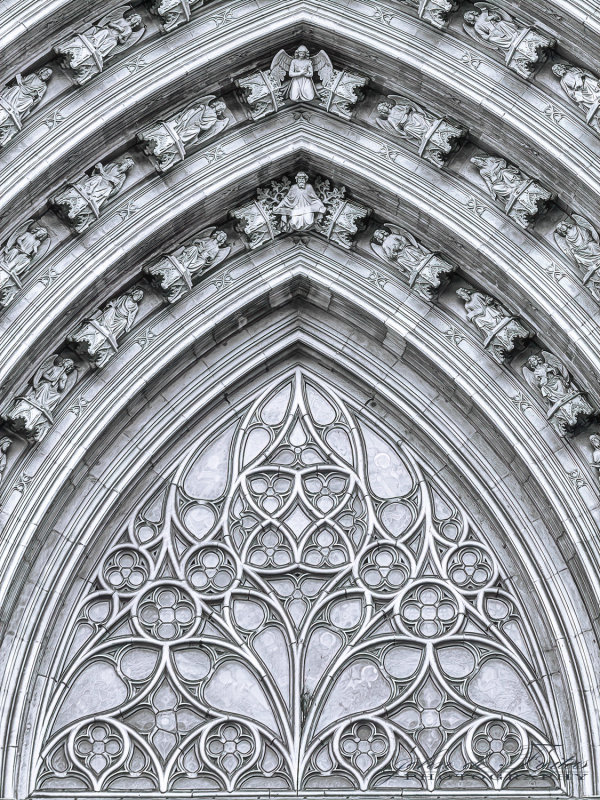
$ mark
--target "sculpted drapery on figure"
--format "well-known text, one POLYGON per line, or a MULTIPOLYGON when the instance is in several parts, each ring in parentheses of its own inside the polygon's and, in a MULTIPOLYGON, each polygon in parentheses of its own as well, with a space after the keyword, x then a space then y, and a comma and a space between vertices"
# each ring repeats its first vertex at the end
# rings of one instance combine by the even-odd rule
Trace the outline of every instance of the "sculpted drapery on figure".
POLYGON ((445 118, 435 116, 414 102, 398 95, 390 95, 387 100, 378 104, 377 109, 378 114, 377 123, 380 127, 412 141, 417 145, 419 155, 439 167, 443 167, 452 153, 456 152, 467 134, 467 129, 445 118))
POLYGON ((4 415, 5 423, 16 432, 35 442, 39 442, 44 438, 54 421, 52 414, 69 385, 69 376, 73 375, 73 380, 77 377, 77 372, 73 360, 55 353, 46 360, 42 366, 38 369, 24 395, 15 398, 10 409, 4 415))
POLYGON ((320 220, 327 209, 317 195, 313 187, 308 181, 308 175, 304 172, 298 172, 295 177, 295 185, 291 187, 281 202, 273 210, 273 214, 281 216, 281 228, 283 232, 307 230, 314 224, 315 220, 320 220))
POLYGON ((119 160, 105 164, 97 163, 90 174, 85 174, 74 182, 69 184, 51 199, 51 203, 56 209, 58 215, 68 223, 76 234, 85 230, 98 218, 103 207, 118 194, 125 182, 128 170, 134 166, 133 160, 129 157, 125 157, 119 160))
POLYGON ((162 257, 155 263, 148 265, 144 270, 151 282, 163 295, 169 303, 173 303, 192 288, 194 278, 199 276, 209 267, 214 267, 225 259, 229 255, 231 248, 227 243, 227 234, 213 227, 203 231, 188 245, 184 245, 173 252, 162 257))
POLYGON ((484 345, 499 363, 503 363, 509 353, 522 348, 524 344, 531 334, 511 313, 494 298, 486 294, 465 288, 460 288, 455 292, 464 302, 467 319, 480 330, 484 338, 484 345))
POLYGON ((476 166, 490 194, 496 199, 503 203, 505 211, 509 217, 513 218, 521 227, 528 228, 533 222, 535 218, 546 211, 550 202, 555 195, 515 166, 504 159, 496 156, 483 155, 471 158, 471 162, 476 166))
POLYGON ((69 344, 78 352, 88 358, 92 365, 99 368, 105 365, 118 349, 118 338, 128 332, 132 327, 139 309, 139 304, 143 298, 144 294, 141 288, 136 288, 107 303, 104 308, 82 324, 68 339, 69 344))
POLYGON ((40 258, 49 246, 49 235, 47 229, 34 220, 28 220, 15 230, 0 250, 0 308, 5 308, 11 303, 22 284, 20 279, 33 263, 40 258))
POLYGON ((165 121, 160 120, 144 128, 138 135, 143 151, 153 158, 156 168, 160 172, 165 172, 186 157, 189 149, 218 134, 228 125, 229 121, 225 115, 226 109, 225 103, 213 95, 210 95, 199 99, 187 108, 165 121))
POLYGON ((46 66, 41 69, 26 76, 17 75, 12 84, 5 87, 0 92, 0 147, 5 145, 21 130, 26 119, 39 104, 47 90, 47 85, 52 75, 52 70, 46 66))
POLYGON ((545 61, 549 52, 556 45, 556 40, 542 35, 534 29, 520 24, 507 12, 488 3, 476 1, 475 8, 464 13, 464 29, 471 37, 487 46, 503 53, 508 67, 526 78, 531 77, 539 65, 545 61))
POLYGON ((328 111, 344 118, 349 118, 353 107, 362 97, 361 89, 368 83, 368 78, 343 70, 335 70, 326 52, 322 49, 312 58, 307 47, 300 44, 292 57, 282 49, 274 56, 269 70, 256 72, 237 80, 236 83, 241 90, 248 105, 253 119, 259 119, 269 113, 274 112, 288 103, 319 101, 328 111), (315 82, 315 75, 319 76, 320 82, 315 82))
POLYGON ((61 59, 62 67, 72 74, 73 79, 77 84, 82 85, 98 74, 102 72, 106 63, 110 58, 131 47, 142 37, 145 31, 141 16, 126 5, 114 9, 95 24, 57 44, 54 49, 61 59))
POLYGON ((552 67, 552 71, 560 80, 560 86, 569 98, 573 102, 584 112, 587 124, 600 134, 600 78, 587 70, 560 62, 552 67))
POLYGON ((588 422, 595 410, 590 404, 583 393, 572 381, 567 369, 560 359, 548 352, 544 351, 531 356, 527 361, 523 371, 525 378, 540 394, 544 400, 547 408, 547 418, 560 436, 564 436, 575 431, 578 427, 588 422))
POLYGON ((436 298, 439 292, 456 268, 444 260, 439 254, 429 250, 419 242, 407 231, 391 223, 386 223, 374 232, 371 239, 371 248, 381 260, 394 265, 398 267, 408 280, 409 286, 425 299, 430 301, 436 298))
POLYGON ((567 257, 579 267, 583 274, 583 283, 589 285, 596 298, 600 300, 600 238, 598 232, 587 219, 578 214, 573 214, 558 224, 554 232, 554 238, 558 246, 567 257))

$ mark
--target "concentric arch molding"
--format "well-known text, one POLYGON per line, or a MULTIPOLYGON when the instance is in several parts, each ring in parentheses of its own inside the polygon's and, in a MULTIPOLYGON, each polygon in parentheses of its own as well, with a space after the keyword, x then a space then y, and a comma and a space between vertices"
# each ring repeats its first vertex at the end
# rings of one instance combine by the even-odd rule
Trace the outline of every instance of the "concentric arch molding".
POLYGON ((453 176, 440 173, 409 154, 392 163, 379 155, 383 139, 372 131, 358 141, 341 138, 343 126, 315 113, 314 121, 298 125, 292 113, 285 113, 276 127, 257 126, 252 141, 233 132, 220 138, 219 147, 222 156, 207 163, 207 152, 214 152, 214 144, 186 160, 184 169, 170 174, 168 187, 158 176, 125 194, 83 239, 72 240, 45 258, 39 272, 53 271, 57 274, 50 286, 35 285, 24 307, 15 301, 3 317, 5 329, 1 342, 9 356, 0 369, 0 375, 15 379, 25 365, 22 354, 40 352, 30 337, 39 338, 45 329, 53 331, 42 352, 59 343, 73 321, 72 312, 84 313, 81 300, 93 293, 95 309, 102 301, 94 287, 109 284, 111 294, 138 277, 146 260, 172 243, 173 230, 178 231, 175 242, 182 240, 184 233, 221 221, 244 190, 250 193, 255 188, 257 167, 263 182, 293 168, 298 161, 347 184, 358 198, 377 209, 377 215, 407 226, 432 249, 439 249, 478 285, 500 286, 507 305, 523 309, 547 346, 559 353, 571 348, 581 360, 571 359, 574 374, 594 393, 593 378, 600 373, 597 363, 600 342, 595 324, 585 308, 552 280, 543 266, 558 262, 554 252, 537 237, 519 231, 479 193, 479 200, 487 209, 481 216, 465 207, 473 191, 466 192, 453 176), (131 201, 139 211, 122 220, 117 211, 131 201), (111 249, 106 252, 106 235, 111 235, 111 249))
POLYGON ((174 101, 200 87, 219 87, 235 73, 242 73, 250 58, 268 60, 281 44, 298 39, 299 32, 312 23, 314 13, 320 18, 309 34, 317 43, 331 42, 333 36, 340 56, 351 65, 369 64, 373 80, 394 94, 413 91, 417 99, 423 86, 423 103, 431 102, 445 113, 455 114, 487 148, 502 154, 509 142, 511 154, 523 169, 534 175, 555 175, 564 202, 585 213, 591 198, 597 197, 598 167, 594 154, 597 140, 556 86, 552 88, 552 105, 565 117, 564 125, 556 123, 544 113, 550 96, 548 88, 526 83, 497 63, 482 58, 482 65, 476 71, 461 60, 467 50, 477 51, 461 39, 419 23, 417 36, 413 19, 398 16, 398 26, 389 26, 375 18, 373 6, 365 3, 356 9, 332 3, 326 9, 308 4, 291 9, 288 2, 273 0, 257 7, 254 2, 238 1, 218 9, 232 14, 227 25, 217 27, 211 20, 210 4, 186 27, 145 46, 141 41, 135 51, 148 65, 131 74, 122 61, 109 68, 94 83, 44 107, 44 114, 33 119, 20 141, 12 146, 11 169, 2 198, 16 214, 27 214, 18 197, 27 190, 32 208, 31 186, 38 195, 33 205, 42 205, 67 165, 76 173, 106 155, 105 140, 111 141, 111 152, 126 146, 125 135, 131 140, 143 121, 165 113, 174 101), (69 123, 49 130, 41 121, 57 110, 69 123), (401 80, 397 79, 399 62, 403 67, 401 80), (366 25, 371 35, 363 36, 366 25))
MULTIPOLYGON (((107 377, 106 386, 116 386, 121 407, 130 409, 124 416, 125 428, 106 417, 107 404, 90 403, 75 425, 87 430, 86 439, 96 441, 100 447, 89 449, 74 431, 70 442, 71 462, 55 446, 60 431, 47 439, 54 463, 41 468, 45 476, 40 484, 36 475, 15 512, 28 515, 39 544, 45 540, 53 555, 50 560, 46 551, 33 594, 46 598, 44 585, 52 586, 50 602, 59 601, 69 570, 77 571, 83 549, 94 540, 96 526, 121 504, 129 486, 138 482, 142 463, 151 464, 153 473, 166 475, 170 468, 159 456, 167 442, 177 440, 177 430, 187 429, 197 419, 209 418, 215 402, 224 396, 236 403, 236 385, 244 386, 250 373, 277 370, 277 364, 298 354, 304 364, 313 362, 338 382, 348 383, 353 395, 387 418, 399 414, 397 425, 400 435, 408 435, 441 479, 453 473, 476 484, 475 491, 497 518, 501 539, 519 550, 519 559, 530 569, 548 571, 543 581, 532 579, 537 591, 544 591, 549 582, 554 588, 552 595, 539 601, 541 607, 567 602, 571 590, 562 585, 570 580, 568 571, 561 569, 558 552, 550 559, 540 538, 544 526, 532 525, 530 502, 535 500, 539 477, 534 478, 527 494, 516 491, 514 472, 521 455, 534 446, 530 424, 519 421, 511 432, 518 460, 501 468, 496 454, 466 419, 453 419, 445 413, 440 386, 425 388, 421 378, 411 377, 406 360, 390 359, 369 335, 356 335, 354 327, 336 322, 332 327, 320 313, 312 321, 294 308, 273 314, 265 328, 252 323, 253 337, 244 328, 228 345, 205 348, 207 324, 188 317, 184 320, 191 334, 181 331, 176 340, 194 347, 195 354, 184 360, 179 352, 173 352, 173 331, 163 330, 143 352, 148 356, 120 379, 107 377), (60 521, 53 515, 47 534, 39 503, 49 496, 47 480, 63 486, 62 494, 75 484, 81 500, 69 500, 68 511, 60 521), (179 376, 165 383, 167 350, 171 350, 170 361, 179 365, 179 376), (76 454, 87 452, 85 470, 75 470, 76 454), (90 429, 99 422, 113 433, 107 438, 90 429), (181 381, 192 368, 195 380, 183 391, 181 381), (152 362, 162 384, 153 389, 154 379, 148 368, 152 362), (75 542, 68 528, 86 533, 75 542), (144 399, 133 400, 132 389, 137 394, 144 385, 144 399), (57 475, 56 463, 65 465, 57 475), (126 429, 130 423, 134 425, 129 435, 126 429), (164 354, 157 359, 159 345, 164 354), (71 471, 71 482, 64 482, 71 471)), ((585 638, 563 628, 551 634, 565 647, 561 673, 567 681, 585 680, 586 667, 585 638), (568 677, 575 664, 580 664, 585 675, 568 677)), ((18 658, 41 656, 33 629, 40 623, 33 600, 32 612, 20 615, 23 627, 17 634, 26 645, 16 645, 13 680, 36 672, 18 671, 18 658)), ((217 325, 222 318, 221 309, 231 312, 230 297, 224 296, 218 304, 209 297, 217 325)), ((576 614, 563 606, 552 617, 552 624, 560 626, 576 614)), ((553 475, 552 504, 557 510, 556 483, 553 475)), ((438 348, 448 348, 438 330, 438 348)), ((42 614, 52 616, 47 597, 42 614)), ((12 707, 16 719, 20 715, 19 700, 12 707)), ((582 741, 587 734, 580 729, 575 736, 582 741)), ((269 281, 272 292, 279 288, 275 281, 269 281)), ((316 293, 322 306, 324 290, 316 293)), ((514 579, 519 585, 524 578, 515 574, 514 579)), ((113 404, 112 415, 119 415, 119 409, 113 404)))

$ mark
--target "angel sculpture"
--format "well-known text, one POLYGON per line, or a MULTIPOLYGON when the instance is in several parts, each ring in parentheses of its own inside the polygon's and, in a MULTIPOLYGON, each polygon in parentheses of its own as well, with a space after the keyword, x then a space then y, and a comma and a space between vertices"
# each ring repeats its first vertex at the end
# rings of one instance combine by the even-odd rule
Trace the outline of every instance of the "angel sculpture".
POLYGON ((547 418, 560 436, 565 436, 568 432, 572 432, 581 422, 586 422, 595 411, 583 394, 571 380, 569 373, 563 363, 550 352, 543 351, 529 357, 523 369, 523 374, 529 384, 539 392, 547 405, 547 418))
POLYGON ((416 103, 398 95, 390 95, 386 100, 378 104, 377 109, 378 115, 376 122, 381 128, 413 141, 418 147, 419 155, 438 166, 442 167, 450 155, 457 150, 460 145, 460 141, 466 134, 466 129, 450 122, 444 118, 436 117, 416 103))
POLYGON ((47 250, 50 243, 48 230, 31 218, 18 227, 0 250, 0 307, 6 307, 11 302, 21 285, 20 277, 30 266, 35 259, 39 259, 47 250))
POLYGON ((442 259, 438 254, 429 250, 419 243, 412 234, 390 223, 386 223, 384 227, 377 230, 373 233, 371 240, 371 247, 381 260, 393 263, 403 271, 408 279, 410 287, 427 300, 432 300, 436 295, 438 290, 449 274, 453 272, 455 267, 442 259))
POLYGON ((568 64, 560 63, 552 66, 552 71, 560 80, 560 86, 566 94, 586 115, 586 123, 600 133, 600 78, 588 71, 568 64))
POLYGON ((16 398, 13 403, 13 407, 5 415, 6 423, 14 430, 37 442, 41 441, 48 431, 54 420, 52 414, 68 387, 70 374, 77 373, 73 360, 54 354, 45 361, 35 374, 24 395, 16 398))
POLYGON ((24 121, 41 101, 47 90, 47 85, 52 75, 52 70, 46 66, 37 71, 25 76, 18 74, 11 85, 4 87, 0 92, 0 148, 9 142, 23 127, 24 121))
POLYGON ((102 18, 99 22, 61 42, 54 47, 55 52, 62 58, 61 65, 68 71, 72 71, 75 82, 81 86, 94 76, 101 73, 107 60, 122 51, 131 47, 143 36, 145 29, 141 16, 126 5, 118 7, 102 18))
POLYGON ((593 434, 589 437, 589 441, 593 449, 592 455, 592 459, 590 463, 591 467, 598 471, 598 475, 600 476, 600 434, 593 434))
POLYGON ((312 101, 319 95, 313 80, 314 72, 318 74, 322 84, 326 86, 330 85, 333 77, 333 66, 329 57, 322 49, 315 56, 311 57, 306 46, 300 45, 296 50, 293 57, 289 56, 283 48, 274 56, 270 69, 270 77, 275 86, 284 86, 284 96, 293 102, 312 101))
POLYGON ((212 227, 201 232, 198 237, 189 244, 179 248, 172 253, 164 256, 157 262, 146 267, 144 271, 148 276, 150 281, 164 296, 169 303, 173 303, 192 288, 193 278, 200 274, 207 268, 216 266, 228 256, 231 250, 231 246, 227 244, 227 233, 212 227))
POLYGON ((474 39, 504 54, 506 65, 526 78, 530 77, 535 70, 536 63, 545 60, 548 51, 556 44, 555 40, 541 35, 534 29, 517 23, 513 17, 503 10, 485 2, 475 2, 475 8, 464 13, 464 30, 474 39))
POLYGON ((600 290, 600 277, 598 273, 600 269, 600 238, 597 231, 585 217, 573 213, 570 217, 559 223, 554 232, 554 238, 560 250, 584 272, 583 283, 591 282, 594 293, 598 297, 600 290))
POLYGON ((2 480, 7 464, 8 458, 7 453, 10 448, 12 444, 12 440, 8 437, 2 437, 0 440, 0 481, 2 480))

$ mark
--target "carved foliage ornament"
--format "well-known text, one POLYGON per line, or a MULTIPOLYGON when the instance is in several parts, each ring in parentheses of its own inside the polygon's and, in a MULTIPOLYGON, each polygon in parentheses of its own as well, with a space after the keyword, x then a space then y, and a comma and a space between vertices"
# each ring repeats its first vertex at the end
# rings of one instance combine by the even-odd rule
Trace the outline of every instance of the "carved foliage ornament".
POLYGON ((517 222, 521 227, 526 228, 530 227, 536 217, 546 212, 555 194, 531 178, 514 165, 499 157, 484 154, 473 157, 471 161, 477 168, 491 196, 503 204, 506 214, 517 222))
POLYGON ((140 15, 125 4, 117 8, 80 33, 76 33, 57 44, 54 49, 61 60, 61 66, 72 76, 75 83, 82 85, 103 71, 106 62, 121 52, 135 45, 146 32, 140 15))
POLYGON ((226 233, 211 227, 199 233, 197 237, 187 244, 180 247, 171 253, 163 255, 155 262, 145 267, 144 271, 155 288, 157 288, 169 303, 174 303, 191 289, 194 281, 199 276, 209 267, 214 267, 225 259, 229 254, 231 250, 226 233))
POLYGON ((228 125, 229 120, 226 116, 227 107, 222 100, 211 95, 200 98, 185 109, 167 120, 160 120, 144 128, 138 135, 138 139, 144 152, 151 157, 158 171, 164 172, 184 159, 190 150, 198 146, 204 141, 217 135, 228 125))
POLYGON ((295 175, 294 186, 286 176, 258 189, 256 198, 231 212, 232 217, 238 220, 238 230, 246 235, 250 249, 255 249, 284 233, 314 230, 331 241, 347 249, 352 246, 355 235, 370 213, 370 209, 346 197, 346 187, 332 185, 330 181, 319 176, 310 184, 308 173, 300 172, 295 175))
POLYGON ((576 431, 579 427, 587 423, 594 414, 594 409, 588 401, 585 395, 572 380, 565 366, 556 356, 546 351, 542 351, 529 357, 523 369, 523 373, 527 381, 542 397, 547 408, 546 417, 560 436, 565 436, 576 431))
POLYGON ((18 74, 12 83, 4 87, 0 92, 0 148, 5 145, 22 129, 26 119, 40 103, 47 89, 47 84, 52 75, 52 70, 46 66, 25 76, 18 74))
POLYGON ((514 351, 522 348, 526 341, 532 334, 503 306, 491 296, 465 288, 458 288, 456 294, 464 301, 467 318, 480 332, 484 338, 484 346, 499 363, 503 363, 508 355, 514 351))
POLYGON ((33 263, 40 259, 48 249, 50 241, 47 229, 34 220, 28 220, 16 229, 0 249, 0 308, 6 308, 12 301, 22 285, 21 276, 26 273, 33 263))
POLYGON ((463 26, 466 32, 476 41, 500 52, 504 55, 506 66, 526 78, 531 77, 540 64, 546 60, 549 52, 556 44, 556 40, 543 35, 533 28, 525 26, 504 10, 485 2, 475 2, 475 9, 465 12, 463 26))
POLYGON ((79 353, 89 359, 93 367, 101 367, 105 365, 118 349, 118 339, 132 328, 139 309, 139 304, 143 298, 143 291, 139 288, 135 288, 130 291, 110 301, 99 311, 89 319, 85 320, 74 333, 69 336, 67 341, 79 353))
POLYGON ((96 164, 92 171, 83 175, 71 183, 67 184, 64 188, 51 198, 51 203, 60 217, 69 225, 75 233, 80 233, 87 229, 100 215, 101 211, 105 205, 119 193, 125 182, 128 172, 135 164, 129 156, 121 159, 104 165, 100 163, 96 164))
POLYGON ((283 107, 289 103, 318 101, 321 106, 332 113, 345 118, 350 118, 353 106, 362 98, 362 89, 368 84, 368 78, 343 70, 335 70, 326 52, 321 50, 315 55, 311 57, 308 49, 302 44, 296 50, 293 57, 281 49, 274 57, 269 70, 256 72, 237 80, 236 84, 242 91, 244 100, 249 107, 252 118, 256 120, 283 107), (319 76, 320 82, 315 81, 315 75, 319 76))
POLYGON ((447 26, 450 20, 451 14, 460 8, 460 0, 419 0, 418 13, 420 18, 441 29, 447 26))
POLYGON ((206 798, 221 794, 329 792, 357 798, 369 790, 460 791, 462 796, 562 789, 551 700, 546 694, 541 663, 517 598, 505 586, 497 559, 463 509, 423 471, 414 456, 390 443, 396 439, 350 408, 332 389, 299 371, 277 381, 248 405, 240 422, 230 421, 187 455, 169 482, 143 501, 129 523, 108 548, 75 613, 48 714, 37 789, 70 792, 101 791, 108 795, 174 792, 206 798))
POLYGON ((411 233, 391 223, 386 223, 374 232, 371 239, 371 248, 381 260, 400 269, 404 276, 408 281, 410 287, 425 299, 430 301, 436 298, 440 290, 447 282, 451 274, 455 271, 456 267, 446 261, 436 252, 431 251, 415 239, 411 233))

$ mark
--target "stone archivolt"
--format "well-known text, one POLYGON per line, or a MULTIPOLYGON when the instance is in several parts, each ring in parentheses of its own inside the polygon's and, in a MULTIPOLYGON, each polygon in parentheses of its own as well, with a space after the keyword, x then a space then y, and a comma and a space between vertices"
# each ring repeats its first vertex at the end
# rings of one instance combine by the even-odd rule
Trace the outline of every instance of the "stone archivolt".
POLYGON ((302 4, 295 27, 288 22, 291 4, 163 0, 126 6, 105 4, 52 39, 55 60, 37 58, 0 92, 0 166, 7 165, 0 257, 2 329, 0 472, 0 601, 6 595, 7 643, 15 649, 0 680, 25 741, 0 713, 0 793, 11 798, 139 793, 289 791, 506 793, 514 797, 596 795, 598 689, 588 682, 599 654, 578 632, 592 630, 600 559, 596 546, 599 437, 594 426, 599 401, 598 238, 591 199, 600 195, 592 144, 597 131, 597 72, 581 65, 565 20, 536 18, 534 0, 514 8, 429 0, 382 8, 358 3, 302 4), (200 458, 197 441, 184 438, 208 414, 216 450, 196 478, 205 494, 190 495, 183 451, 200 458), (168 450, 167 502, 139 490, 136 482, 168 450), (57 622, 47 625, 14 552, 33 564, 57 622), (305 660, 327 663, 324 635, 340 636, 346 655, 325 678, 305 660), (130 494, 139 511, 120 528, 106 515, 130 494), (301 636, 296 599, 324 597, 301 636), (419 490, 385 494, 384 482, 401 482, 401 471, 419 477, 419 490), (433 476, 446 468, 455 489, 436 502, 433 476), (37 672, 61 687, 28 701, 37 672), (404 441, 403 468, 381 461, 394 441, 404 441), (223 420, 231 391, 241 426, 234 435, 223 420), (251 468, 240 460, 250 440, 260 442, 251 468), (82 686, 98 681, 105 687, 99 705, 82 686), (305 377, 309 360, 334 378, 305 377), (86 566, 69 543, 95 550, 86 566), (289 695, 274 686, 292 665, 289 695), (366 409, 381 403, 382 417, 365 423, 366 409), (409 675, 415 647, 427 655, 409 675), (379 438, 374 452, 366 429, 374 424, 379 438), (274 401, 286 385, 294 402, 274 401), (332 510, 354 515, 351 529, 332 510), (142 664, 156 650, 161 668, 142 664), (564 61, 545 64, 553 47, 564 61), (239 690, 253 695, 252 714, 239 690), (57 547, 49 559, 43 535, 57 547), (560 147, 565 161, 552 177, 560 147), (335 374, 348 386, 337 395, 335 374), (53 604, 65 592, 64 613, 53 604), (116 493, 103 507, 102 491, 116 493))

